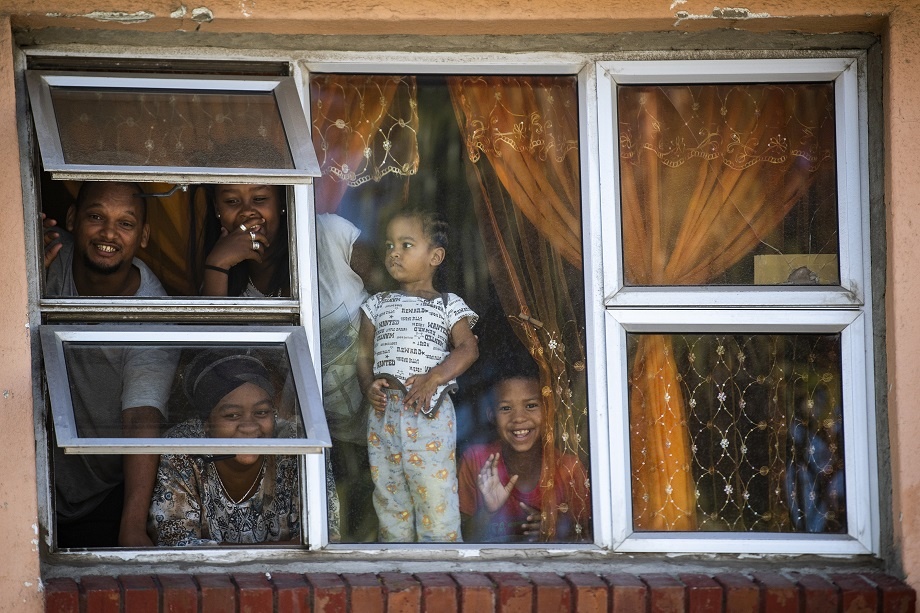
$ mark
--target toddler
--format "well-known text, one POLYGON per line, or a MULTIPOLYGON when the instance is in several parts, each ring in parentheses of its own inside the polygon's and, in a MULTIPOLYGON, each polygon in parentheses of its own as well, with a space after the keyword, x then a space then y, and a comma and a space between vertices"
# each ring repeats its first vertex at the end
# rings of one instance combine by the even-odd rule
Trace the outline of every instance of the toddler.
POLYGON ((437 293, 433 285, 434 274, 446 256, 447 224, 429 211, 409 210, 398 213, 387 226, 385 265, 390 276, 399 283, 399 291, 377 293, 364 303, 359 334, 358 375, 361 388, 374 410, 370 412, 368 423, 368 451, 374 485, 374 505, 380 525, 379 540, 391 542, 455 542, 461 540, 456 460, 455 412, 449 393, 456 389, 456 377, 465 372, 478 357, 477 339, 470 330, 479 318, 458 295, 437 293))

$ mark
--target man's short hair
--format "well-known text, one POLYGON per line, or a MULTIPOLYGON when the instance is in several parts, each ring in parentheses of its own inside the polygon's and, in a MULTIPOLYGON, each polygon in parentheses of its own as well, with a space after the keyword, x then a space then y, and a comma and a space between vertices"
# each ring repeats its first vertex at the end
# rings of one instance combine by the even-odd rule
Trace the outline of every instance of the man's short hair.
POLYGON ((91 189, 105 184, 116 185, 126 185, 133 188, 138 201, 141 205, 142 215, 142 223, 146 223, 147 204, 145 192, 139 183, 134 182, 116 181, 94 181, 84 180, 79 189, 74 206, 78 209, 86 200, 91 189))

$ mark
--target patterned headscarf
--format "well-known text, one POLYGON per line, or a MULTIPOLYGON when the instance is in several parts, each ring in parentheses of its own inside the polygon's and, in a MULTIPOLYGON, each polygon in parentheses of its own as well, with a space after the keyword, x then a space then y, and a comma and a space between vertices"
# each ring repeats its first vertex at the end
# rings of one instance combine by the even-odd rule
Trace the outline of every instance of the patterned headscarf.
POLYGON ((247 383, 252 383, 264 389, 270 396, 274 398, 274 387, 270 380, 268 371, 260 360, 252 356, 240 354, 228 355, 203 352, 190 363, 185 372, 185 390, 200 419, 206 421, 214 407, 227 395, 239 387, 247 383))

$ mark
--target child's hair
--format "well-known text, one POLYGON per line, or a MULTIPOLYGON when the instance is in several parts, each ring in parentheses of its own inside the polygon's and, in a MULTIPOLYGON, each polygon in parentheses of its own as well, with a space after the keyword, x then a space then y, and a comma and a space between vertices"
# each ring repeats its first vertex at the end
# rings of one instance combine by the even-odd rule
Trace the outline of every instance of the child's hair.
POLYGON ((433 246, 443 248, 446 252, 448 245, 448 231, 449 227, 447 222, 438 212, 417 207, 403 208, 392 216, 391 221, 398 218, 409 219, 416 219, 421 223, 424 235, 431 242, 433 246))
POLYGON ((540 378, 539 368, 535 361, 527 354, 522 351, 520 352, 515 352, 505 358, 498 367, 491 381, 490 388, 493 389, 502 382, 511 379, 531 379, 539 382, 540 378))

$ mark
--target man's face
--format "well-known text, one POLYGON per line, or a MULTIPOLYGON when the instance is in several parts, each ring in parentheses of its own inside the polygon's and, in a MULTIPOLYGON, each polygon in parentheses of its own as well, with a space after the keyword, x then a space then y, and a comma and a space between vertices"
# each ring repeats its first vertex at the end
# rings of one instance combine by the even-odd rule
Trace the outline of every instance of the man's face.
POLYGON ((83 201, 70 208, 67 215, 67 229, 73 234, 76 252, 75 257, 81 258, 87 268, 101 274, 112 274, 131 266, 138 249, 147 245, 149 228, 145 221, 145 211, 143 202, 136 194, 136 189, 133 185, 118 183, 98 183, 86 190, 83 201))

